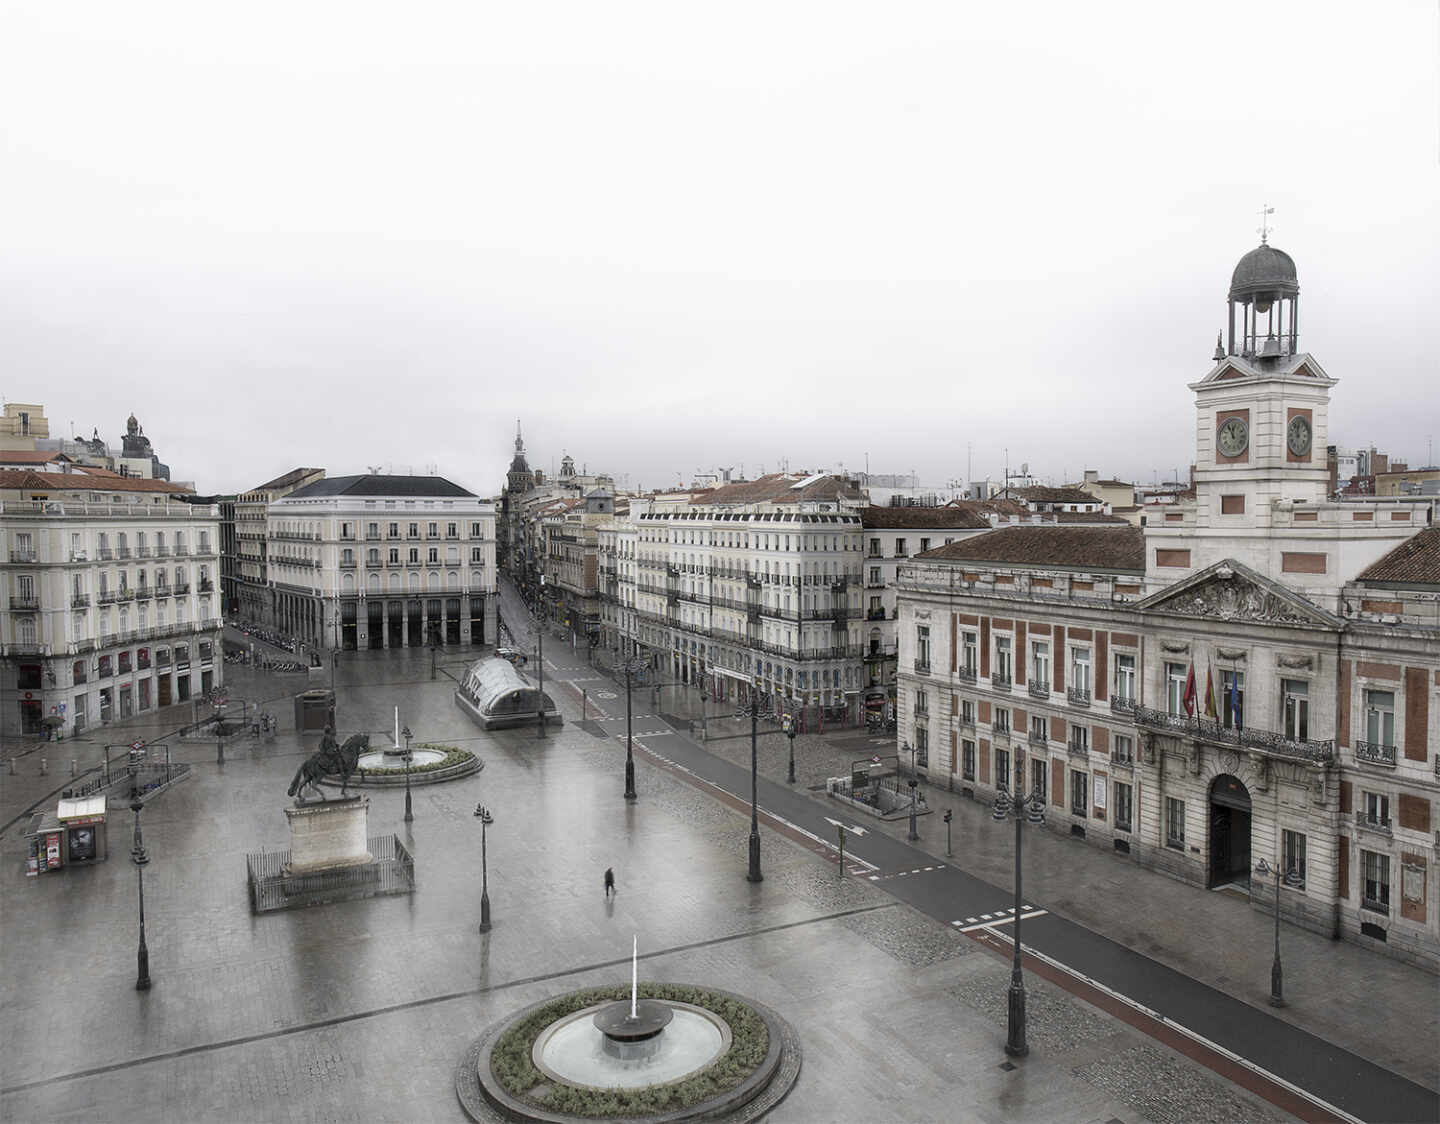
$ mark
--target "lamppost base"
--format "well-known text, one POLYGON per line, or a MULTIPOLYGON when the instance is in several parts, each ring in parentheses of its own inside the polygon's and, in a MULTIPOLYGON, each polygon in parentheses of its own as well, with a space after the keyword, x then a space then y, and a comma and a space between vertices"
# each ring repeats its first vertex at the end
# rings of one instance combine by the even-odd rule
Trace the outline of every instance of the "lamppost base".
POLYGON ((625 772, 625 786, 624 799, 628 801, 634 801, 638 799, 638 795, 635 786, 635 772, 633 759, 627 757, 625 772))
POLYGON ((490 907, 488 896, 482 896, 481 907, 481 919, 479 925, 479 931, 482 935, 491 931, 492 926, 490 914, 490 907))
POLYGON ((908 841, 914 842, 920 839, 918 832, 914 815, 911 815, 909 822, 909 828, 907 836, 908 841))
POLYGON ((151 987, 151 980, 148 967, 148 950, 142 942, 139 950, 137 960, 138 972, 135 987, 136 991, 148 991, 151 987))
POLYGON ((1007 1039, 1004 1049, 1007 1055, 1013 1057, 1023 1057, 1028 1055, 1029 1051, 1026 1035, 1026 997, 1023 985, 1018 979, 1012 979, 1008 992, 1008 1016, 1007 1039))
POLYGON ((1282 1008, 1288 1006, 1287 1002, 1283 997, 1272 995, 1268 1001, 1269 1005, 1276 1008, 1282 1008))
POLYGON ((764 881, 760 866, 760 840, 758 833, 752 832, 749 838, 749 868, 747 874, 747 881, 758 883, 764 881))

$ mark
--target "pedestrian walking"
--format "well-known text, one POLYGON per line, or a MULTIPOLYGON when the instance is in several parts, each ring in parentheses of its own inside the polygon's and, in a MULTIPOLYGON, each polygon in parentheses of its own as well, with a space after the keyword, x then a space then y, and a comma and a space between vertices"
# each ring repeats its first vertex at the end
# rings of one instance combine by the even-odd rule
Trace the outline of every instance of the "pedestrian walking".
POLYGON ((604 874, 604 888, 607 901, 612 893, 617 893, 613 868, 607 868, 604 874))

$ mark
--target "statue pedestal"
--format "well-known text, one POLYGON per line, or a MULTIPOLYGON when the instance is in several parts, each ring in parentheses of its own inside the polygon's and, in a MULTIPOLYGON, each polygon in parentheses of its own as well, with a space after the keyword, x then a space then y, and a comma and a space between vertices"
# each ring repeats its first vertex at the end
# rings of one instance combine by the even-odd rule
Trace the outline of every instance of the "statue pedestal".
POLYGON ((358 796, 285 808, 291 835, 290 860, 284 865, 283 874, 290 877, 370 864, 375 860, 368 848, 368 796, 358 796))

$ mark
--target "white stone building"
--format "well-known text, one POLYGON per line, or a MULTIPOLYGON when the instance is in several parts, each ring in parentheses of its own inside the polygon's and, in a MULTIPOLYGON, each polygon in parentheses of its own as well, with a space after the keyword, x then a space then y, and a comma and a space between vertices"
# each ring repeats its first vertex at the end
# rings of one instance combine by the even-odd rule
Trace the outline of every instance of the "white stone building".
POLYGON ((219 508, 176 500, 186 489, 162 480, 101 475, 0 471, 0 560, 4 565, 4 610, 0 620, 0 641, 5 657, 0 683, 0 740, 36 734, 53 725, 62 736, 202 696, 222 683, 218 579, 219 508))
POLYGON ((324 468, 297 468, 237 496, 235 504, 235 530, 237 554, 237 590, 241 620, 275 625, 275 599, 268 580, 266 550, 266 528, 269 505, 292 491, 325 478, 324 468))
POLYGON ((435 635, 446 645, 495 644, 495 505, 438 476, 356 475, 324 479, 301 487, 268 505, 266 527, 267 581, 275 599, 275 625, 311 647, 349 650, 422 646, 435 635))

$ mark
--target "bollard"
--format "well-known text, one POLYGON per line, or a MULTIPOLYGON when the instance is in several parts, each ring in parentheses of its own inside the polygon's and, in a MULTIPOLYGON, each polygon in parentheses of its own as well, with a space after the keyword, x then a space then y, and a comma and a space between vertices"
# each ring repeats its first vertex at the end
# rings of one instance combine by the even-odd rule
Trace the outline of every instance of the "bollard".
POLYGON ((48 775, 48 760, 43 757, 40 761, 41 770, 40 771, 42 776, 48 775))
POLYGON ((77 763, 76 759, 70 759, 70 776, 73 777, 77 775, 77 763))
POLYGON ((9 758, 9 775, 15 775, 16 770, 15 767, 15 758, 9 758))
POLYGON ((588 688, 586 689, 582 689, 582 724, 586 717, 586 712, 588 700, 588 688))
POLYGON ((217 765, 224 765, 224 749, 225 747, 223 738, 221 739, 217 739, 217 765))

